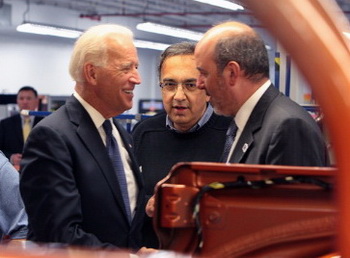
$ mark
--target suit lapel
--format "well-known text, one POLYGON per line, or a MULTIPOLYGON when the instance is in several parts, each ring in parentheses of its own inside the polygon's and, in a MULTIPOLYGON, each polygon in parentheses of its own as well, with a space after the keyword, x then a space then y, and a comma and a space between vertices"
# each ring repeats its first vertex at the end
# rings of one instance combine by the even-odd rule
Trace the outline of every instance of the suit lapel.
POLYGON ((21 117, 18 113, 12 121, 12 129, 13 127, 15 131, 14 134, 17 139, 19 146, 23 146, 24 142, 23 140, 22 123, 21 117))
POLYGON ((72 96, 66 103, 66 108, 68 112, 69 116, 71 122, 76 125, 76 132, 78 136, 91 154, 94 159, 99 167, 109 186, 117 202, 123 211, 126 217, 123 200, 121 196, 121 191, 119 187, 118 181, 112 164, 107 154, 106 150, 99 133, 96 128, 92 120, 89 115, 79 102, 72 96))
POLYGON ((278 97, 279 91, 271 84, 265 92, 257 103, 252 112, 250 116, 238 141, 230 160, 230 163, 241 163, 246 155, 248 155, 249 151, 254 143, 254 134, 261 128, 265 113, 274 98, 278 97))

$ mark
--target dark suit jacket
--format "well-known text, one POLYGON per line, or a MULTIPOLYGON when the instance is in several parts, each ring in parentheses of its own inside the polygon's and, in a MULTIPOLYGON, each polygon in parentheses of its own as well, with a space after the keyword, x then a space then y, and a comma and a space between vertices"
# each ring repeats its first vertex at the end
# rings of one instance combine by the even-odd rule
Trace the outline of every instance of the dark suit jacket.
MULTIPOLYGON (((22 123, 21 119, 20 114, 18 114, 4 119, 0 121, 0 149, 5 155, 9 159, 12 154, 17 153, 22 153, 24 143, 22 129, 22 123)), ((33 126, 35 126, 39 121, 43 119, 43 117, 35 117, 34 119, 33 126)))
POLYGON ((263 95, 253 110, 239 139, 230 160, 230 163, 265 164, 286 165, 313 166, 327 166, 329 164, 326 146, 320 129, 309 113, 302 107, 280 93, 272 84, 263 95))
POLYGON ((131 225, 128 222, 116 175, 102 140, 94 124, 87 112, 75 98, 71 97, 61 108, 41 121, 33 130, 28 138, 24 151, 21 165, 22 171, 20 186, 21 193, 29 218, 29 231, 28 238, 33 241, 66 243, 74 245, 101 247, 114 247, 139 249, 141 240, 140 230, 144 214, 144 196, 142 179, 131 150, 131 136, 115 121, 116 126, 120 133, 131 159, 132 167, 136 181, 138 185, 137 210, 131 225))

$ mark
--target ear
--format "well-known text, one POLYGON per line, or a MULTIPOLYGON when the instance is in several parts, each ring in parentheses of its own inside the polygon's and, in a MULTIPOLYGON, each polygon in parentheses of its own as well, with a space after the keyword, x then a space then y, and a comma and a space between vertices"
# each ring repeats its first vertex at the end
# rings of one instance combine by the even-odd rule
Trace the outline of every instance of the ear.
POLYGON ((224 70, 224 72, 225 76, 228 81, 229 85, 235 85, 237 80, 241 75, 241 71, 240 66, 237 62, 233 61, 229 61, 224 70))
POLYGON ((206 102, 209 102, 210 100, 210 96, 208 95, 206 95, 206 102))
POLYGON ((96 84, 97 75, 96 74, 96 68, 93 64, 89 63, 85 63, 87 64, 84 64, 84 75, 87 82, 94 85, 96 84))

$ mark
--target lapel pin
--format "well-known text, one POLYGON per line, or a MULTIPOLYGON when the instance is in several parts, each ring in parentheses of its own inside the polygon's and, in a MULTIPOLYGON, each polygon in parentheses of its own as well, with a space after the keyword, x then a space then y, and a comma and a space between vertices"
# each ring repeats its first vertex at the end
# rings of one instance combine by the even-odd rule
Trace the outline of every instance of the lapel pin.
POLYGON ((248 148, 248 144, 246 143, 245 143, 242 148, 242 151, 245 153, 246 152, 248 148))

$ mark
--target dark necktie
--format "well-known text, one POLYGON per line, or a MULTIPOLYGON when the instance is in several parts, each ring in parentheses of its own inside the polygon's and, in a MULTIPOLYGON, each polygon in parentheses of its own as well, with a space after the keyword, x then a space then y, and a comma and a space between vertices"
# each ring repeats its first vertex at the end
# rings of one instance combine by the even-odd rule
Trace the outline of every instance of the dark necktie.
POLYGON ((235 139, 236 134, 238 127, 237 127, 235 122, 234 119, 233 119, 229 127, 228 128, 226 135, 226 139, 224 147, 224 150, 221 159, 222 162, 226 162, 231 149, 231 147, 235 139))
POLYGON ((112 126, 110 120, 106 120, 103 124, 103 127, 106 133, 106 148, 108 152, 110 158, 113 164, 118 180, 127 215, 128 215, 129 223, 131 220, 131 214, 130 205, 126 180, 125 173, 122 162, 117 142, 112 133, 112 126))

